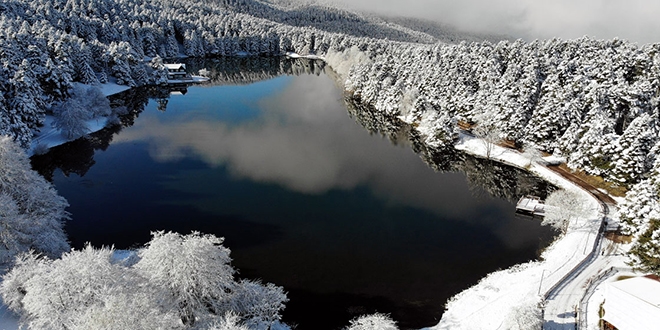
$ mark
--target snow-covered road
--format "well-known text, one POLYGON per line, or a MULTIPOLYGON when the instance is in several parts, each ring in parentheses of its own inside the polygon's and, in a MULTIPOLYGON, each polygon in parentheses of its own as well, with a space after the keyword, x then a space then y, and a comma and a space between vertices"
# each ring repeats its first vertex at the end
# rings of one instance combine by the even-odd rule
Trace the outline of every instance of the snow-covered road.
MULTIPOLYGON (((581 194, 587 199, 588 207, 592 210, 588 216, 571 219, 565 234, 542 253, 543 260, 528 263, 505 270, 490 274, 476 285, 453 298, 447 303, 447 310, 439 324, 432 329, 505 329, 512 327, 520 327, 518 321, 522 315, 545 297, 550 296, 546 303, 544 329, 576 329, 576 312, 588 280, 596 275, 598 270, 602 265, 600 251, 594 252, 594 247, 599 241, 599 232, 605 215, 598 201, 588 192, 544 165, 533 163, 517 151, 497 146, 490 146, 490 158, 508 164, 526 169, 558 187, 581 194), (583 261, 591 257, 595 259, 591 263, 583 261)), ((463 134, 456 148, 475 155, 485 156, 487 151, 486 143, 482 140, 463 134)))

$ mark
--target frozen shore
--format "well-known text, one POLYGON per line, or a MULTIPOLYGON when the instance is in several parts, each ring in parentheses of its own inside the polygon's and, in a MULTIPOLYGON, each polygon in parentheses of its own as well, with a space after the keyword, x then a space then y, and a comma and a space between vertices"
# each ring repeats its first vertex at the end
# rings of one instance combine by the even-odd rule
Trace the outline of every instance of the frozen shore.
MULTIPOLYGON (((61 145, 72 140, 67 137, 58 129, 53 126, 54 118, 51 116, 46 116, 43 126, 39 132, 34 136, 30 147, 27 151, 28 155, 32 156, 41 151, 49 149, 53 147, 61 145)), ((99 90, 107 97, 127 90, 131 87, 110 82, 99 86, 99 90)), ((108 118, 102 117, 86 121, 86 125, 89 129, 88 134, 96 132, 104 128, 108 123, 108 118)))
MULTIPOLYGON (((446 305, 447 309, 439 324, 427 329, 431 330, 450 329, 506 329, 525 328, 538 322, 540 310, 537 306, 542 301, 542 297, 558 283, 592 251, 603 217, 598 202, 593 196, 566 179, 540 164, 531 161, 518 152, 498 146, 491 146, 490 159, 523 168, 560 188, 584 195, 585 199, 589 201, 588 207, 591 211, 588 217, 571 219, 565 234, 560 237, 543 252, 540 260, 517 265, 510 268, 489 274, 477 284, 453 297, 446 305)), ((462 134, 455 148, 479 157, 485 157, 487 153, 486 142, 480 139, 462 134)))

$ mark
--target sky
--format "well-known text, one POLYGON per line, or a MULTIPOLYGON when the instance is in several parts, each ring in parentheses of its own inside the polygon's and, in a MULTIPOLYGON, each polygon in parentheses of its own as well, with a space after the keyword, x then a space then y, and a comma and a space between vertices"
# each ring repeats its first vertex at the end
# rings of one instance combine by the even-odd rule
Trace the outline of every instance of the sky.
POLYGON ((641 44, 660 42, 660 1, 656 0, 404 0, 331 0, 351 8, 400 16, 407 16, 427 19, 451 25, 461 30, 473 32, 503 34, 528 40, 558 37, 564 39, 571 39, 586 36, 602 39, 620 38, 641 44))

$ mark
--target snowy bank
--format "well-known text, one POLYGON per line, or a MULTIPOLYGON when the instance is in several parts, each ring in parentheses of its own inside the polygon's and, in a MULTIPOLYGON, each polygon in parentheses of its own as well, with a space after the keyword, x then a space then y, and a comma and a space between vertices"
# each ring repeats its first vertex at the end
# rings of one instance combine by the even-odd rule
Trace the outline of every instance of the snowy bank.
POLYGON ((20 317, 16 314, 9 310, 6 305, 0 303, 0 330, 10 330, 19 329, 20 317))
MULTIPOLYGON (((65 136, 61 130, 56 128, 54 125, 55 118, 53 116, 47 115, 44 122, 44 125, 39 132, 34 135, 31 145, 27 152, 29 157, 30 156, 41 153, 53 147, 72 141, 73 140, 65 136)), ((104 117, 92 119, 85 122, 89 130, 88 133, 93 133, 105 128, 108 123, 108 118, 104 117)))
POLYGON ((166 81, 170 84, 189 84, 193 83, 193 84, 206 82, 210 80, 209 78, 201 76, 193 75, 189 77, 191 78, 189 79, 169 79, 166 81))
POLYGON ((548 247, 541 255, 541 261, 533 261, 489 274, 477 284, 450 299, 446 306, 447 309, 439 324, 429 329, 437 330, 444 329, 506 329, 525 328, 538 325, 540 309, 536 306, 542 301, 542 297, 558 283, 589 255, 595 243, 602 219, 599 209, 599 203, 593 196, 544 166, 534 163, 516 151, 497 146, 487 146, 486 141, 463 134, 455 148, 477 156, 485 156, 490 148, 490 158, 497 161, 526 169, 560 188, 583 195, 589 201, 590 217, 571 219, 565 234, 548 247))
POLYGON ((100 87, 101 92, 106 96, 109 96, 120 93, 129 89, 130 89, 130 87, 125 85, 119 85, 113 82, 108 82, 110 83, 101 84, 100 87))
POLYGON ((285 55, 286 56, 294 59, 303 58, 315 60, 320 60, 325 61, 325 57, 317 55, 302 55, 292 52, 286 52, 285 55))
MULTIPOLYGON (((55 127, 55 116, 47 115, 40 130, 34 134, 31 145, 27 152, 29 156, 44 152, 53 147, 72 141, 72 139, 67 137, 61 130, 55 127)), ((107 97, 130 89, 130 87, 125 85, 119 85, 112 81, 97 87, 103 95, 107 97)), ((109 121, 107 117, 99 117, 85 121, 85 125, 87 129, 87 134, 96 132, 106 127, 109 121)), ((90 88, 94 88, 94 86, 81 84, 75 84, 90 88)))

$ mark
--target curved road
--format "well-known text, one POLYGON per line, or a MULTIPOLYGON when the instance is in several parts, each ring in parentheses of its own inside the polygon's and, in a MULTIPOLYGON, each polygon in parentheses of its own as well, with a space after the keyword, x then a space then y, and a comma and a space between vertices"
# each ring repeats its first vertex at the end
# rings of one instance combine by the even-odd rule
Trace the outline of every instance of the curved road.
POLYGON ((603 241, 603 229, 608 216, 610 207, 614 207, 617 203, 611 197, 583 181, 578 177, 556 166, 548 167, 548 168, 568 179, 591 194, 600 202, 602 215, 600 231, 592 233, 596 236, 591 252, 560 281, 553 286, 544 296, 545 300, 544 311, 544 322, 543 329, 551 330, 576 329, 584 328, 581 325, 586 323, 585 313, 582 309, 581 301, 585 294, 591 282, 602 273, 607 271, 613 261, 609 256, 609 252, 605 255, 606 250, 610 250, 611 246, 603 241))

